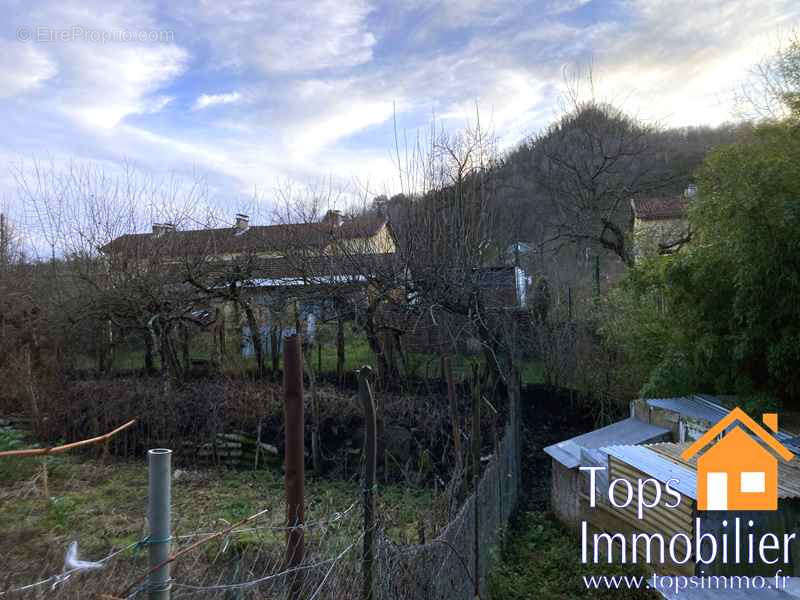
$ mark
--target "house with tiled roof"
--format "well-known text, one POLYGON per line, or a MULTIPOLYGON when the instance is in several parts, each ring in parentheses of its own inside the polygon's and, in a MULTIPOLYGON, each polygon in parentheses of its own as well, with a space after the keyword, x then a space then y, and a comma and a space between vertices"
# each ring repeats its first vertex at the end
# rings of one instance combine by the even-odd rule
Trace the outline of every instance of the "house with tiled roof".
POLYGON ((243 338, 249 338, 249 325, 244 325, 234 298, 239 298, 252 308, 263 335, 277 318, 276 312, 297 301, 300 320, 304 321, 312 314, 319 318, 333 303, 334 298, 352 295, 362 298, 374 274, 392 268, 396 248, 393 233, 386 218, 369 214, 346 219, 339 211, 330 210, 319 221, 270 225, 250 225, 248 215, 237 214, 233 225, 228 227, 181 230, 169 223, 154 223, 150 232, 127 234, 117 237, 99 249, 106 259, 110 277, 127 277, 131 272, 164 274, 177 287, 189 285, 204 290, 197 309, 211 310, 215 306, 221 308, 227 322, 243 328, 243 338), (230 293, 231 285, 237 288, 236 294, 230 293))
POLYGON ((99 249, 108 257, 123 260, 136 260, 157 255, 165 259, 212 258, 223 260, 232 260, 245 255, 268 259, 278 259, 297 252, 302 252, 308 255, 334 255, 345 250, 352 252, 391 253, 395 251, 395 244, 388 221, 382 217, 368 216, 345 219, 339 211, 330 210, 319 222, 258 226, 249 224, 249 216, 241 214, 236 215, 235 225, 231 227, 177 230, 174 225, 167 223, 154 223, 150 233, 126 234, 116 238, 99 249))
POLYGON ((633 231, 634 255, 638 257, 656 254, 669 254, 678 250, 689 239, 688 205, 696 194, 696 187, 690 185, 682 195, 675 195, 655 197, 638 197, 630 200, 633 223, 633 231))

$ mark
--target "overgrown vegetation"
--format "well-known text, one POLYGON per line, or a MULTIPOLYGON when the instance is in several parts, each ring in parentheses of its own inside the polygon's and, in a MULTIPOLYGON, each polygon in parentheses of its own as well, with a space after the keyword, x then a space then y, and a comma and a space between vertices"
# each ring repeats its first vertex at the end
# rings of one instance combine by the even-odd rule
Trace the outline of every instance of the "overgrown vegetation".
POLYGON ((720 148, 711 153, 699 173, 699 196, 691 203, 689 217, 693 235, 692 243, 674 256, 644 259, 628 272, 620 286, 609 297, 603 331, 622 348, 629 376, 643 383, 641 394, 647 396, 680 395, 695 392, 733 394, 766 407, 778 400, 786 408, 795 408, 800 398, 800 263, 800 132, 796 123, 760 124, 746 141, 720 148))
POLYGON ((495 567, 490 574, 490 588, 492 600, 527 600, 531 598, 554 600, 602 599, 627 600, 654 600, 662 596, 651 590, 630 590, 623 587, 612 591, 606 590, 588 589, 583 578, 593 576, 643 576, 647 573, 630 565, 611 564, 580 564, 579 541, 575 534, 567 531, 557 522, 552 514, 540 512, 528 512, 518 516, 519 522, 510 529, 495 567))
MULTIPOLYGON (((36 470, 39 462, 31 459, 3 459, 4 475, 0 480, 0 532, 9 546, 4 554, 0 590, 60 571, 67 545, 73 540, 78 541, 82 556, 97 557, 140 540, 146 535, 147 485, 147 466, 141 462, 116 462, 107 465, 84 455, 51 459, 48 470, 50 499, 41 496, 41 480, 36 470)), ((178 536, 220 530, 265 508, 271 510, 257 525, 279 527, 285 525, 283 473, 279 470, 254 471, 223 469, 197 470, 178 469, 175 474, 172 499, 174 535, 178 536)), ((413 487, 405 483, 380 486, 377 499, 381 525, 393 540, 403 543, 416 543, 421 527, 431 535, 447 520, 446 505, 429 489, 413 487)), ((354 515, 358 513, 361 497, 358 483, 308 477, 306 517, 309 522, 331 519, 352 505, 354 515)), ((246 545, 272 545, 278 555, 284 550, 285 533, 279 530, 250 535, 238 535, 230 541, 240 553, 246 545)), ((126 558, 129 574, 142 570, 146 561, 146 550, 130 550, 126 558)), ((208 550, 207 561, 213 562, 217 544, 208 550)))

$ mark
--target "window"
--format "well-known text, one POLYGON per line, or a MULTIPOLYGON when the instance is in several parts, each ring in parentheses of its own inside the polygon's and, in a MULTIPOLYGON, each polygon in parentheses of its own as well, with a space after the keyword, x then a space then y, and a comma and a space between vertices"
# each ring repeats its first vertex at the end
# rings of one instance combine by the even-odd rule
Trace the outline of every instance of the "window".
POLYGON ((746 493, 763 493, 765 490, 765 472, 741 472, 741 492, 746 493))

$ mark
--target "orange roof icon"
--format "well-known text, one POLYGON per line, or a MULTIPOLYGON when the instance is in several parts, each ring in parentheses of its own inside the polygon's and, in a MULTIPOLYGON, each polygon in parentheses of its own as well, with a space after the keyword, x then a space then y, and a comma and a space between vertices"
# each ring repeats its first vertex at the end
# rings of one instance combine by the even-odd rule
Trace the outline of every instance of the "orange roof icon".
MULTIPOLYGON (((793 460, 794 455, 767 431, 737 406, 712 427, 702 436, 692 444, 681 454, 681 458, 688 461, 693 456, 714 441, 716 437, 723 433, 728 426, 737 421, 744 425, 785 461, 793 460)), ((777 415, 769 414, 764 416, 766 424, 777 431, 777 415)))

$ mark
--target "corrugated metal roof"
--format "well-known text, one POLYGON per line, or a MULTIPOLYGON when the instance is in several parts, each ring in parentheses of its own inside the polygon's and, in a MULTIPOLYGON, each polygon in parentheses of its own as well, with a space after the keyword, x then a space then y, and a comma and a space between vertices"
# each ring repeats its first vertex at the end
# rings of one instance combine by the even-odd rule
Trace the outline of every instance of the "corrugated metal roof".
POLYGON ((648 406, 665 410, 677 413, 682 416, 705 420, 713 424, 722 419, 729 411, 729 410, 720 405, 715 397, 703 395, 692 395, 692 396, 665 398, 658 398, 646 399, 648 406))
MULTIPOLYGON (((800 497, 800 464, 796 464, 797 461, 786 462, 778 460, 778 498, 796 498, 800 497)), ((695 454, 691 459, 687 461, 681 458, 681 453, 691 444, 687 443, 677 443, 666 442, 651 444, 646 447, 667 458, 696 472, 697 466, 697 460, 701 453, 695 454)))
MULTIPOLYGON (((685 418, 689 418, 703 420, 713 425, 726 416, 729 411, 721 402, 735 403, 735 396, 715 396, 698 394, 690 396, 682 397, 644 399, 648 406, 676 413, 685 418)), ((781 443, 796 454, 800 454, 800 438, 797 434, 784 431, 779 431, 773 435, 781 443)))
POLYGON ((666 482, 671 479, 676 479, 677 483, 671 486, 682 495, 696 500, 696 471, 665 456, 651 449, 647 446, 627 445, 623 446, 610 446, 602 448, 606 453, 659 481, 666 482))
POLYGON ((740 589, 733 588, 727 589, 722 588, 718 589, 712 588, 708 589, 692 588, 675 591, 673 583, 673 588, 665 587, 655 587, 664 599, 671 600, 728 600, 732 599, 753 600, 795 600, 800 598, 800 592, 797 588, 796 578, 792 577, 790 582, 786 589, 775 589, 771 588, 759 589, 752 589, 748 588, 740 589))
POLYGON ((656 440, 670 433, 670 430, 643 422, 633 417, 628 418, 607 426, 546 447, 544 451, 553 458, 568 468, 573 468, 580 464, 581 449, 594 449, 609 445, 638 444, 656 440))

